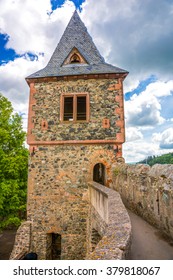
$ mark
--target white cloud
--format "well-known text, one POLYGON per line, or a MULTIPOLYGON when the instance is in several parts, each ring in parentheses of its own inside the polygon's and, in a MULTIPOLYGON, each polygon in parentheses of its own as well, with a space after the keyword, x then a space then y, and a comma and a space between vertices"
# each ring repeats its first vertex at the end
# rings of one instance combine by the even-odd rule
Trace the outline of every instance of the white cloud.
POLYGON ((25 81, 25 77, 31 73, 35 72, 36 68, 38 67, 42 68, 44 63, 44 59, 41 55, 38 60, 39 61, 34 60, 34 61, 29 60, 26 56, 24 57, 18 58, 5 64, 0 67, 0 92, 6 96, 12 103, 14 110, 14 112, 16 112, 24 114, 23 117, 23 126, 26 131, 27 126, 28 104, 29 91, 29 87, 25 81))
MULTIPOLYGON (((140 80, 133 76, 134 77, 129 78, 131 79, 126 78, 124 82, 124 93, 130 92, 137 88, 140 82, 140 80)), ((144 77, 141 77, 141 79, 144 79, 144 77)))
POLYGON ((25 77, 34 71, 38 66, 43 67, 43 63, 44 59, 41 55, 38 61, 34 60, 33 62, 25 57, 18 58, 5 64, 0 67, 0 91, 6 95, 12 102, 19 103, 25 103, 26 101, 26 89, 28 90, 29 89, 26 83, 25 78, 25 77))
POLYGON ((171 80, 167 82, 162 81, 158 81, 150 84, 147 86, 146 90, 148 93, 148 94, 159 98, 160 97, 168 96, 171 95, 171 91, 173 91, 173 80, 171 80))
POLYGON ((156 143, 151 143, 143 140, 141 141, 128 142, 123 145, 123 152, 126 162, 137 162, 143 160, 149 156, 151 155, 155 155, 159 153, 159 145, 156 143))
POLYGON ((143 139, 143 135, 139 129, 135 127, 130 127, 126 129, 126 142, 130 142, 135 141, 141 139, 143 139))
POLYGON ((140 126, 154 126, 160 124, 162 124, 164 121, 160 114, 161 107, 159 102, 157 98, 150 96, 152 97, 146 98, 148 97, 144 95, 146 94, 140 94, 139 96, 135 95, 134 94, 133 98, 125 103, 125 114, 127 121, 127 125, 140 126))
POLYGON ((48 14, 46 17, 46 11, 51 10, 50 1, 48 0, 43 1, 39 0, 35 1, 21 0, 8 0, 6 1, 0 1, 0 11, 1 11, 0 15, 3 22, 2 29, 3 32, 7 33, 10 37, 9 43, 8 43, 7 47, 10 47, 14 49, 19 53, 26 51, 33 50, 38 51, 43 48, 45 35, 42 31, 44 25, 45 26, 48 21, 48 14), (35 36, 35 42, 33 41, 35 36))
MULTIPOLYGON (((167 82, 159 81, 152 83, 146 87, 146 90, 142 92, 138 95, 134 94, 129 101, 125 102, 126 129, 126 142, 123 149, 126 162, 134 162, 142 160, 152 155, 158 155, 172 151, 169 149, 173 149, 173 129, 168 126, 172 124, 170 119, 164 119, 161 114, 164 109, 165 108, 161 108, 161 101, 169 96, 171 96, 173 88, 173 81, 171 80, 167 82), (160 130, 162 132, 157 132, 160 130)), ((167 110, 170 104, 167 103, 167 110)))
POLYGON ((74 11, 74 4, 68 0, 60 9, 53 11, 51 15, 46 14, 51 11, 50 0, 7 0, 5 1, 0 1, 0 21, 1 25, 0 32, 8 35, 9 39, 6 48, 12 48, 19 54, 26 54, 21 57, 0 66, 0 92, 6 96, 11 101, 15 111, 24 113, 24 127, 26 130, 29 88, 25 80, 25 77, 45 67, 53 52, 66 26, 74 11), (31 61, 26 52, 34 53, 38 55, 38 60, 31 61), (39 54, 44 52, 44 56, 39 54))
POLYGON ((168 0, 157 0, 157 6, 154 1, 150 1, 128 0, 127 2, 119 0, 111 0, 111 4, 106 0, 100 0, 99 4, 94 0, 84 2, 82 16, 94 39, 101 37, 104 42, 104 48, 100 49, 102 51, 102 55, 107 58, 108 62, 112 63, 129 71, 130 75, 127 79, 132 79, 141 80, 141 77, 147 77, 154 74, 160 78, 171 79, 173 66, 173 54, 172 50, 173 40, 173 31, 172 27, 173 23, 173 18, 170 12, 172 9, 172 1, 168 0))
POLYGON ((13 48, 17 53, 21 54, 27 52, 32 52, 37 53, 43 52, 50 56, 56 46, 57 43, 74 10, 74 4, 68 0, 63 7, 56 10, 50 15, 51 7, 50 0, 24 0, 7 0, 5 1, 0 1, 0 15, 1 29, 1 33, 5 33, 10 36, 9 41, 6 47, 9 48, 13 48))
POLYGON ((125 114, 127 121, 127 125, 134 126, 149 126, 154 127, 155 125, 159 125, 164 123, 165 119, 161 116, 161 98, 171 95, 171 91, 173 90, 173 80, 171 80, 167 82, 159 81, 155 82, 148 85, 145 91, 142 92, 138 95, 134 94, 131 98, 131 99, 125 102, 125 114))
POLYGON ((154 133, 153 136, 152 141, 155 142, 159 143, 159 147, 162 149, 173 149, 173 129, 172 127, 167 129, 161 133, 154 133))

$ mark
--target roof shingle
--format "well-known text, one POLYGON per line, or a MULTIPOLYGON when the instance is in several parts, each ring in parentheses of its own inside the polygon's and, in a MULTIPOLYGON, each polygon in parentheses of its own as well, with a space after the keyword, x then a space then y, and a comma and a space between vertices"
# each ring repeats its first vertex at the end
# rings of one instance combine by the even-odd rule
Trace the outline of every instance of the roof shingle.
POLYGON ((54 77, 63 76, 75 75, 92 74, 98 74, 121 73, 128 73, 127 71, 111 65, 106 63, 104 59, 100 54, 95 45, 84 24, 81 20, 76 10, 75 11, 60 40, 51 58, 46 67, 38 71, 27 77, 28 78, 54 77), (74 47, 76 48, 86 60, 89 64, 75 64, 63 65, 63 63, 74 47))

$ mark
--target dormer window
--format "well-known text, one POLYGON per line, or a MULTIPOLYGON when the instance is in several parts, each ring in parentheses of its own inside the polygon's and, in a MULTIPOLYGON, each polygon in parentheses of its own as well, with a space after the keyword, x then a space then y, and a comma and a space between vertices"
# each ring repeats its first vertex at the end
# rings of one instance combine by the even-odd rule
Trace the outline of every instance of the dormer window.
POLYGON ((72 64, 78 64, 77 66, 81 65, 88 64, 88 63, 81 53, 80 53, 78 49, 74 47, 70 52, 69 54, 64 61, 62 65, 63 66, 68 66, 72 64))
POLYGON ((71 65, 72 64, 75 63, 80 63, 81 61, 79 56, 75 53, 76 54, 73 54, 70 60, 71 65))

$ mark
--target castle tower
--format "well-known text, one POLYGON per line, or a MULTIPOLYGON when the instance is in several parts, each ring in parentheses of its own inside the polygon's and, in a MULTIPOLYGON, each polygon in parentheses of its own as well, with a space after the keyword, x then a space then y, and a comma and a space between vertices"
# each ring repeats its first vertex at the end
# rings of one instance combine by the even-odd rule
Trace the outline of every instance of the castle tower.
POLYGON ((30 87, 29 116, 28 125, 28 142, 30 153, 28 187, 27 218, 32 222, 31 237, 31 249, 38 254, 39 259, 84 259, 86 252, 86 235, 88 204, 88 182, 94 180, 110 188, 112 182, 111 173, 111 167, 122 155, 122 145, 125 139, 124 124, 123 89, 123 81, 129 72, 106 63, 94 44, 85 26, 75 11, 59 43, 46 67, 26 78, 26 80, 30 87))

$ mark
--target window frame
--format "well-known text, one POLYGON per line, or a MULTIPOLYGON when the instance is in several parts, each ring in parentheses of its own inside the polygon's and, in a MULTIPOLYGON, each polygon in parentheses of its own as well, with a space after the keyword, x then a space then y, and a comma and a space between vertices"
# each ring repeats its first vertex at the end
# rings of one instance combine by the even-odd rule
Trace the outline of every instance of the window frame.
POLYGON ((60 121, 64 123, 84 123, 89 122, 90 112, 90 108, 89 93, 81 92, 83 93, 63 93, 61 94, 60 103, 60 121), (77 99, 78 95, 80 97, 85 96, 86 98, 86 120, 77 120, 77 99), (73 97, 73 120, 64 120, 64 103, 65 97, 73 97))
POLYGON ((70 64, 80 64, 81 62, 80 56, 76 53, 73 53, 70 58, 70 64), (73 59, 76 55, 77 61, 74 61, 73 59))

